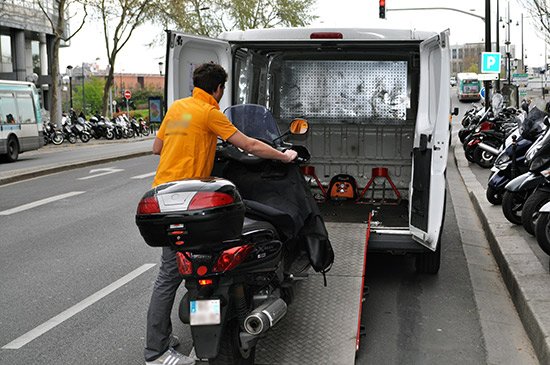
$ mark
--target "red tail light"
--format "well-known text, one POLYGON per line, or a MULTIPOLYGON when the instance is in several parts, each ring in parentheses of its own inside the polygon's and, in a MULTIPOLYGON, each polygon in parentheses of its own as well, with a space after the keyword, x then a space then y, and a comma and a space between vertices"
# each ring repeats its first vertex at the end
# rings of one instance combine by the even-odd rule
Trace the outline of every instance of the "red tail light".
POLYGON ((208 208, 226 205, 232 204, 234 202, 234 198, 230 195, 225 193, 217 192, 197 192, 189 204, 189 210, 208 208))
POLYGON ((493 129, 494 124, 490 122, 483 122, 482 124, 481 122, 480 130, 483 131, 487 131, 493 129))
POLYGON ((211 279, 202 279, 198 281, 199 285, 204 286, 211 285, 213 284, 213 280, 211 279))
POLYGON ((160 213, 160 208, 157 200, 156 197, 146 197, 141 200, 138 205, 137 210, 137 214, 145 214, 160 213))
POLYGON ((180 252, 177 252, 176 255, 178 270, 179 271, 181 275, 191 275, 193 272, 192 264, 190 260, 186 257, 184 253, 180 252))
POLYGON ((213 272, 223 272, 231 270, 237 266, 244 261, 244 260, 253 249, 253 245, 245 245, 241 246, 238 246, 224 251, 219 257, 215 265, 214 264, 213 272))

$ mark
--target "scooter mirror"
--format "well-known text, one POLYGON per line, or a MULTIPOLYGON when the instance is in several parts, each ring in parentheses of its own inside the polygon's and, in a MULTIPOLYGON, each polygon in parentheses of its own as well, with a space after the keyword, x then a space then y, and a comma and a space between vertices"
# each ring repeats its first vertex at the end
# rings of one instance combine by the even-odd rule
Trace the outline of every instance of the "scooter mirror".
POLYGON ((302 135, 306 134, 309 128, 309 124, 308 124, 307 120, 298 118, 291 121, 289 129, 291 134, 296 135, 302 135))
POLYGON ((456 107, 452 110, 454 111, 450 114, 457 116, 458 116, 459 112, 459 108, 457 107, 456 107))

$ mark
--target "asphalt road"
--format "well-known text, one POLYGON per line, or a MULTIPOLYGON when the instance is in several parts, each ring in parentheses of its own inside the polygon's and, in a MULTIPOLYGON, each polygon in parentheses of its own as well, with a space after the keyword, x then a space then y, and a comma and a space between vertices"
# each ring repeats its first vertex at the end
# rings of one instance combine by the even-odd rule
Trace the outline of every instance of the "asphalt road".
MULTIPOLYGON (((152 155, 90 167, 72 170, 17 183, 0 186, 0 274, 3 279, 0 284, 0 364, 142 364, 146 312, 153 282, 156 276, 160 250, 147 247, 142 241, 133 220, 137 202, 150 185, 157 158, 152 155)), ((455 211, 455 203, 448 195, 447 214, 443 239, 442 268, 438 276, 418 275, 414 273, 414 259, 404 256, 373 255, 368 258, 366 282, 370 293, 364 307, 364 323, 368 332, 357 355, 357 363, 438 364, 486 363, 488 352, 501 350, 487 347, 487 336, 482 327, 483 314, 478 311, 455 215, 472 213, 455 211)), ((179 322, 174 310, 173 317, 174 331, 182 340, 179 351, 189 353, 192 347, 188 328, 179 322)), ((512 305, 504 300, 491 304, 498 308, 512 305)), ((40 164, 42 158, 37 154, 32 160, 40 164)), ((179 297, 186 289, 182 286, 179 297)))

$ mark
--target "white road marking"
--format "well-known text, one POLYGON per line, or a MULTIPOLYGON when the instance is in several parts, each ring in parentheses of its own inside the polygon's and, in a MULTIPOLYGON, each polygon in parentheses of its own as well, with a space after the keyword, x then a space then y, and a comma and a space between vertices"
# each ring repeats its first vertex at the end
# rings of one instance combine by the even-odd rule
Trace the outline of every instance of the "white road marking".
POLYGON ((79 178, 76 180, 85 180, 94 178, 114 173, 122 171, 124 171, 124 169, 110 168, 100 168, 98 169, 91 169, 89 173, 94 175, 79 178))
POLYGON ((156 171, 153 172, 141 175, 131 177, 131 179, 142 179, 154 176, 156 173, 156 171))
POLYGON ((8 210, 0 211, 0 215, 9 215, 30 209, 39 206, 52 202, 66 198, 78 195, 85 193, 84 191, 75 191, 51 197, 40 200, 30 203, 19 206, 8 210))
POLYGON ((2 347, 2 349, 19 349, 25 345, 83 310, 129 282, 153 267, 157 264, 145 264, 140 267, 95 293, 73 306, 28 332, 2 347))

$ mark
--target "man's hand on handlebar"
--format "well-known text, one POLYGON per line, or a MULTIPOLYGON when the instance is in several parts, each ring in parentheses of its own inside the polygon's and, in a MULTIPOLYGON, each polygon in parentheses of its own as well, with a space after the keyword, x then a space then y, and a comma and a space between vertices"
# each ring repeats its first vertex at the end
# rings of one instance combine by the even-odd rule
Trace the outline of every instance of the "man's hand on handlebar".
POLYGON ((289 149, 284 152, 285 158, 282 162, 289 163, 295 160, 298 155, 299 154, 295 151, 291 149, 289 149))

